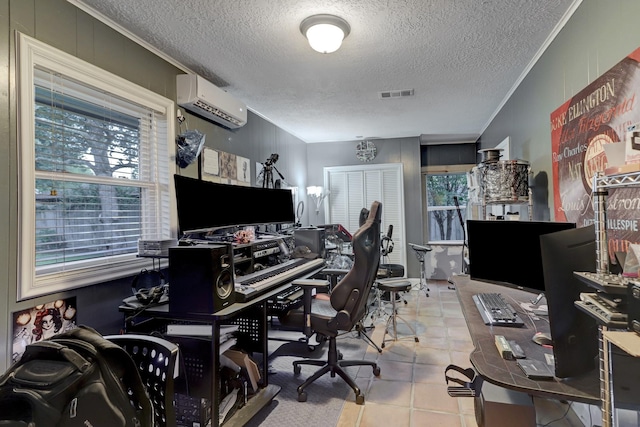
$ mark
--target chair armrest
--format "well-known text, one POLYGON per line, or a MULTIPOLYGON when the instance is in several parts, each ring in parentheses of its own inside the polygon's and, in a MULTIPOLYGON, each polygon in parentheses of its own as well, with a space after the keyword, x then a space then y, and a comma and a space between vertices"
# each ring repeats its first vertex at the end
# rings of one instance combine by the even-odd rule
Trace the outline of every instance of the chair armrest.
POLYGON ((384 284, 400 282, 410 282, 407 278, 401 277, 393 277, 389 278, 384 278, 376 279, 375 282, 376 283, 384 284))
POLYGON ((342 269, 326 268, 320 271, 321 274, 325 274, 331 276, 336 276, 348 274, 347 273, 351 270, 347 269, 342 269))
POLYGON ((328 289, 330 283, 326 280, 312 279, 299 279, 292 281, 292 285, 300 286, 303 290, 304 335, 309 338, 314 333, 311 329, 311 311, 312 299, 314 292, 319 288, 328 289))
POLYGON ((305 292, 309 289, 309 290, 323 288, 327 289, 330 283, 326 280, 318 279, 298 279, 291 281, 292 285, 296 285, 301 287, 305 292))

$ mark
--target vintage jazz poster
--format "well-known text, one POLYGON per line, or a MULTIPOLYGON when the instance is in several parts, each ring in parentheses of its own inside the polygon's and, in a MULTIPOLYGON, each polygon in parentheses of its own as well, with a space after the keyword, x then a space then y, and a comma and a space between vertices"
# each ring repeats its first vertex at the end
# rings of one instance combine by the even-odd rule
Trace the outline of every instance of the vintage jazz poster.
MULTIPOLYGON (((640 47, 625 58, 557 109, 551 115, 552 164, 555 214, 555 220, 575 222, 579 228, 595 222, 592 198, 593 175, 598 171, 603 171, 608 165, 603 145, 625 140, 627 128, 640 121, 640 47)), ((638 221, 640 217, 640 188, 622 188, 609 191, 606 204, 608 245, 611 258, 618 251, 626 251, 630 243, 640 243, 640 233, 638 221)))
POLYGON ((13 313, 13 339, 12 362, 17 361, 23 354, 27 345, 34 342, 43 340, 59 333, 67 331, 76 327, 76 316, 77 312, 76 297, 54 301, 28 309, 13 313))

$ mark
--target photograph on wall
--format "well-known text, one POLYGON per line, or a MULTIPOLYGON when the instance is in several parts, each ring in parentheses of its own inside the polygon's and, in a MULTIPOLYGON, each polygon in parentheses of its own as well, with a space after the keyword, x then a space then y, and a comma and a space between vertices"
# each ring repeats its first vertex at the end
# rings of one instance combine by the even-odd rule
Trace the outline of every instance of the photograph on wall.
POLYGON ((76 298, 72 298, 57 300, 13 313, 13 339, 12 362, 17 361, 23 354, 27 345, 39 341, 47 339, 55 335, 75 328, 77 311, 76 298))
MULTIPOLYGON (((640 121, 640 108, 637 104, 640 99, 640 47, 625 58, 555 110, 550 116, 552 151, 552 162, 555 220, 574 222, 580 227, 592 224, 595 218, 592 200, 593 178, 596 172, 603 172, 609 165, 604 146, 626 140, 629 127, 640 121)), ((615 251, 626 251, 629 244, 640 242, 640 231, 637 226, 640 215, 640 205, 636 203, 639 189, 620 188, 609 191, 606 206, 609 253, 612 258, 615 251)))
POLYGON ((250 184, 251 180, 250 166, 250 159, 239 156, 236 156, 237 170, 237 179, 239 184, 243 185, 250 184))
POLYGON ((220 173, 219 156, 219 152, 216 150, 205 148, 201 154, 202 160, 202 180, 214 180, 219 177, 220 173))
POLYGON ((226 180, 230 183, 237 179, 237 169, 236 156, 237 155, 225 152, 220 152, 220 177, 226 180))

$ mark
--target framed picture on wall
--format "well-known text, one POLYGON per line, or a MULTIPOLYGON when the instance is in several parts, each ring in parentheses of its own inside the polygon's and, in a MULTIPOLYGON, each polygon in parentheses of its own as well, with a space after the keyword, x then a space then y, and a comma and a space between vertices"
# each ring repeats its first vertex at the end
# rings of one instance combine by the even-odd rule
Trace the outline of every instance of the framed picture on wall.
POLYGON ((76 297, 71 298, 56 300, 13 313, 13 338, 12 361, 15 362, 20 359, 25 350, 26 346, 34 342, 45 340, 57 334, 76 328, 76 320, 77 312, 76 297))

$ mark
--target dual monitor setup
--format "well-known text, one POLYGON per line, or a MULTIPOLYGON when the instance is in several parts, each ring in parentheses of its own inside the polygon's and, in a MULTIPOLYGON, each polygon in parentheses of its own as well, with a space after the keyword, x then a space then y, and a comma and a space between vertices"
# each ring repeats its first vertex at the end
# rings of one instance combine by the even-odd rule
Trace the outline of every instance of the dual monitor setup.
MULTIPOLYGON (((598 353, 598 326, 595 319, 576 308, 574 302, 580 299, 580 293, 594 292, 589 287, 574 276, 574 272, 596 272, 596 233, 593 225, 577 228, 574 223, 559 222, 474 220, 468 220, 467 225, 470 278, 544 294, 546 298, 549 324, 552 339, 556 377, 565 378, 577 376, 596 368, 598 353)), ((538 301, 518 301, 532 306, 538 301)))

